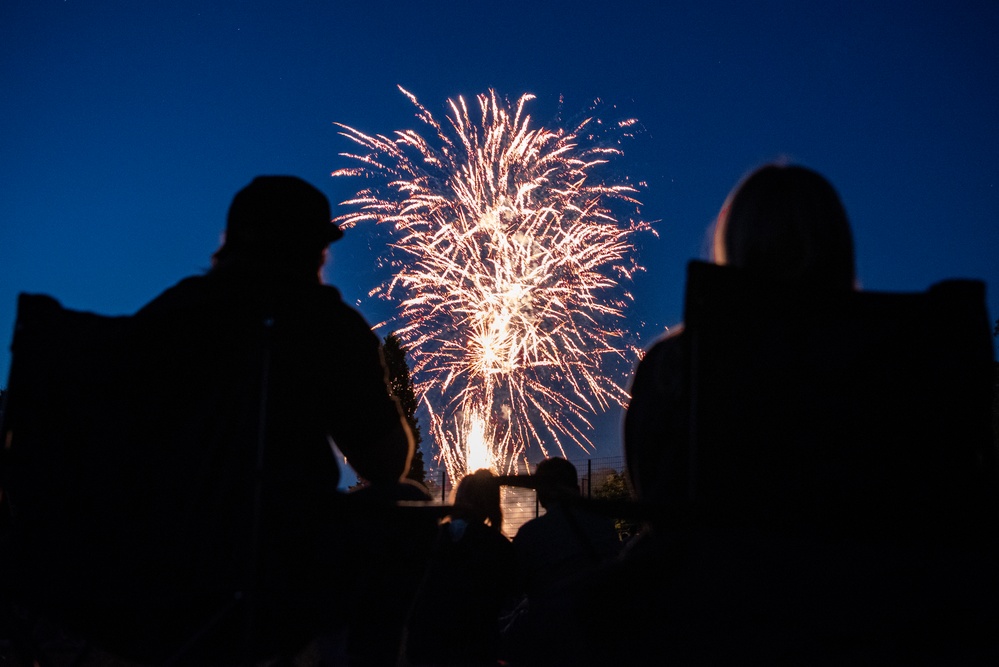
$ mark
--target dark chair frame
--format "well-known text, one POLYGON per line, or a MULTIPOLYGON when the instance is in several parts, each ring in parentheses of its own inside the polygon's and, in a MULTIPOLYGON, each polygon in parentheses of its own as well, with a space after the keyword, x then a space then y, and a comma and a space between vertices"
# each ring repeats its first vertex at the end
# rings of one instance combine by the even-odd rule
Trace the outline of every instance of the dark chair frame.
POLYGON ((694 261, 689 265, 684 332, 689 347, 690 441, 687 498, 692 512, 706 522, 751 525, 791 533, 816 530, 881 539, 981 540, 999 524, 997 459, 991 426, 993 356, 982 282, 969 280, 944 281, 921 293, 831 292, 804 285, 776 286, 737 269, 694 261))

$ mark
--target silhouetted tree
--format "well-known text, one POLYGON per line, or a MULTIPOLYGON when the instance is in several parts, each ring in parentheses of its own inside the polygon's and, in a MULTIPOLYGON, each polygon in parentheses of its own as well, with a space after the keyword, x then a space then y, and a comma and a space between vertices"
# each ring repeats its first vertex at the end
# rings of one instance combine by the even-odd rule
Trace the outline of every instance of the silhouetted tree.
POLYGON ((421 447, 422 437, 415 413, 418 405, 410 375, 410 371, 406 358, 406 349, 395 334, 391 332, 384 340, 383 349, 386 366, 388 371, 391 391, 399 401, 414 436, 415 451, 412 463, 407 477, 422 484, 426 484, 426 471, 421 447))

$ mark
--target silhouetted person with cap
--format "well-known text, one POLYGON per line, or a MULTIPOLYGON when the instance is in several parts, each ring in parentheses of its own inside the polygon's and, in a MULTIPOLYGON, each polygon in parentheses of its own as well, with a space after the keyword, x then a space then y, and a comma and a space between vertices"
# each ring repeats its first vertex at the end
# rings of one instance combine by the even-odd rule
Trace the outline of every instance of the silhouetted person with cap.
POLYGON ((294 651, 325 623, 335 625, 351 602, 337 602, 344 589, 337 576, 365 582, 378 566, 393 567, 390 555, 381 563, 350 556, 351 549, 363 548, 364 537, 353 533, 361 523, 343 524, 357 505, 345 509, 343 495, 336 492, 340 474, 331 442, 336 445, 356 472, 376 488, 387 488, 384 498, 425 499, 419 490, 402 483, 413 453, 413 438, 397 401, 390 394, 378 339, 360 314, 343 302, 336 288, 322 284, 320 273, 329 244, 343 237, 324 194, 304 181, 292 176, 259 176, 236 195, 229 210, 224 240, 206 274, 184 279, 144 307, 134 318, 144 327, 169 331, 169 349, 183 352, 154 364, 148 381, 173 377, 159 389, 157 411, 170 410, 180 425, 162 439, 177 454, 162 461, 155 481, 168 508, 156 517, 189 537, 189 544, 213 545, 204 549, 168 549, 163 564, 184 590, 198 589, 204 607, 215 605, 223 618, 244 619, 227 629, 228 620, 198 628, 210 636, 251 632, 256 656, 294 651), (245 609, 232 615, 225 611, 234 590, 245 609))
POLYGON ((527 597, 544 593, 559 583, 592 569, 617 555, 621 545, 611 519, 597 515, 572 502, 580 497, 578 473, 574 465, 564 458, 554 457, 540 461, 534 474, 538 501, 545 510, 544 514, 528 521, 520 527, 513 540, 527 597))
POLYGON ((588 577, 619 554, 621 545, 612 519, 590 511, 580 502, 578 471, 572 463, 562 457, 551 457, 540 462, 532 476, 538 500, 545 513, 522 524, 513 540, 522 590, 525 594, 511 623, 504 631, 505 649, 509 658, 527 664, 547 664, 547 647, 554 633, 561 632, 562 598, 566 589, 587 589, 588 577))

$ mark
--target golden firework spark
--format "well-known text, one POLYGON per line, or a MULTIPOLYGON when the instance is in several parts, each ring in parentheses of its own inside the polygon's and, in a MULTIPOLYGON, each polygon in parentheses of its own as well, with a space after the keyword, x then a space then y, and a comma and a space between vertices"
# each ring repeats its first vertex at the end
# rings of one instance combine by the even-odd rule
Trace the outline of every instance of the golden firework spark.
MULTIPOLYGON (((479 96, 471 111, 462 97, 448 101, 447 123, 442 124, 407 91, 400 89, 418 109, 417 117, 434 131, 430 141, 411 129, 372 136, 340 123, 341 133, 364 150, 341 154, 358 165, 333 172, 333 176, 363 176, 376 183, 342 204, 352 211, 336 219, 345 228, 369 221, 391 226, 394 276, 371 293, 398 303, 401 327, 396 331, 412 351, 415 387, 429 413, 440 459, 453 481, 474 468, 489 467, 501 474, 515 472, 531 445, 547 456, 572 444, 589 451, 589 417, 628 399, 620 381, 632 368, 636 352, 619 326, 629 297, 618 285, 638 270, 630 237, 652 227, 640 219, 622 220, 610 211, 613 202, 639 212, 633 186, 603 182, 594 173, 622 150, 593 139, 602 122, 588 117, 570 131, 531 127, 525 106, 534 96, 523 95, 513 104, 493 91, 479 96)), ((630 119, 614 125, 622 130, 635 122, 630 119)))

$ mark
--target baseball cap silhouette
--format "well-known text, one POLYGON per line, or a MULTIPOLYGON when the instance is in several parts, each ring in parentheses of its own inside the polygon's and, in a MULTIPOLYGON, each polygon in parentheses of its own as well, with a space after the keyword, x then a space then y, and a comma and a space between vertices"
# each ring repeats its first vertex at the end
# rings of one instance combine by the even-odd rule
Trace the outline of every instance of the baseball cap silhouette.
POLYGON ((225 236, 226 250, 268 250, 274 252, 285 250, 318 250, 343 237, 343 231, 331 219, 331 209, 327 197, 312 185, 295 176, 258 176, 236 194, 229 208, 225 236))

